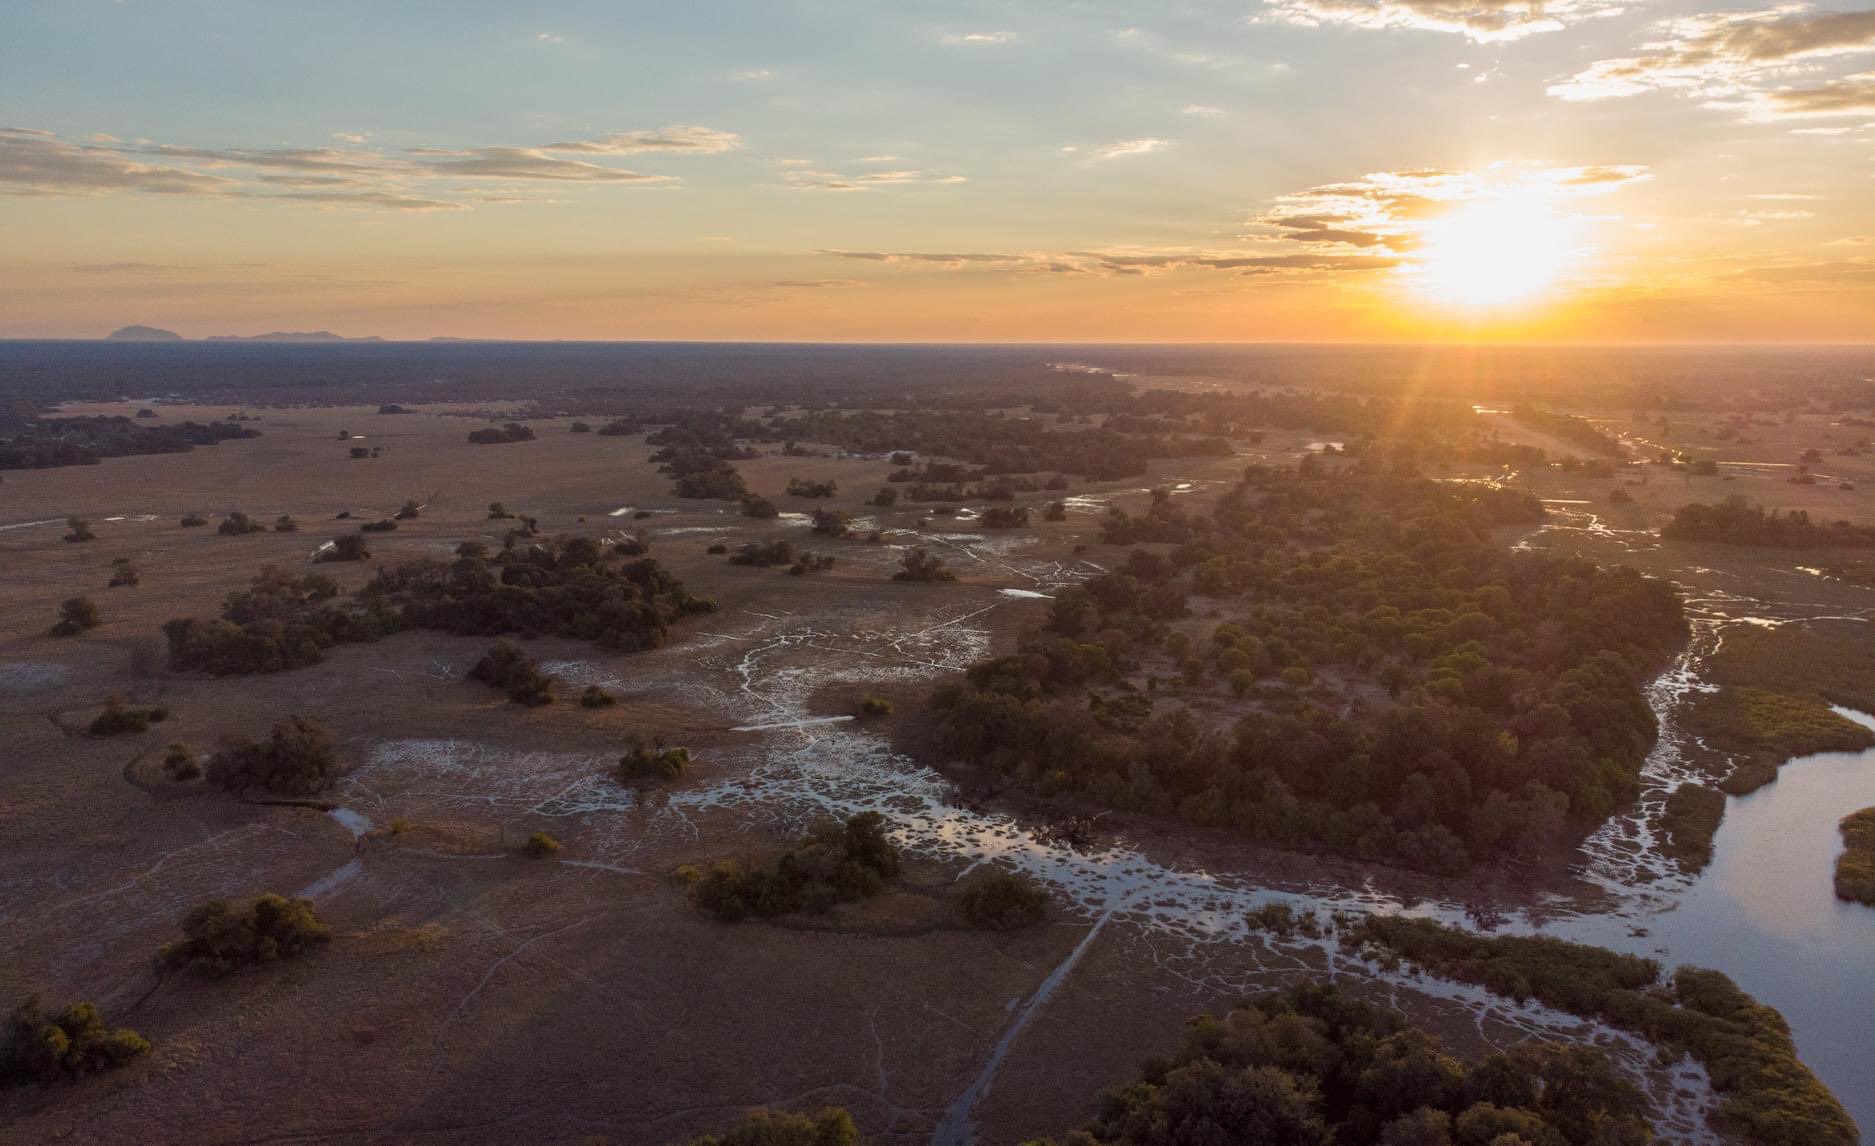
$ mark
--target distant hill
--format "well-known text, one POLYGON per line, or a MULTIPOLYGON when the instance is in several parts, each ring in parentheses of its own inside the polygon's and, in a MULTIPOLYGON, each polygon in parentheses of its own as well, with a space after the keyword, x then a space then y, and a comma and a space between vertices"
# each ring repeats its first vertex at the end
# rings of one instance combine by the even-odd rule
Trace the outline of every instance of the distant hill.
POLYGON ((141 325, 128 325, 111 332, 105 339, 111 341, 169 342, 183 342, 182 336, 173 331, 141 325))
POLYGON ((380 342, 384 340, 376 336, 349 338, 324 330, 308 332, 297 332, 277 331, 251 336, 226 335, 222 336, 210 336, 205 340, 210 342, 231 341, 281 343, 371 342, 380 342))

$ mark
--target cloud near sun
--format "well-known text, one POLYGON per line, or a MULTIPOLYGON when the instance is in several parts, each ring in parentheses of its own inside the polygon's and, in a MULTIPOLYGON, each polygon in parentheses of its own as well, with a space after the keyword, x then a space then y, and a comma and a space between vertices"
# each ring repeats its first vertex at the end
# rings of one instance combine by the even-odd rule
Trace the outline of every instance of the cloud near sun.
POLYGON ((42 130, 0 127, 0 193, 19 195, 101 195, 120 192, 231 197, 411 211, 460 210, 468 206, 464 199, 486 202, 526 201, 530 184, 656 184, 674 182, 673 175, 645 173, 579 156, 717 155, 741 147, 738 135, 705 127, 673 126, 528 147, 414 148, 396 152, 361 147, 279 148, 196 148, 94 135, 79 143, 42 130), (490 186, 505 188, 506 194, 488 195, 490 186))
POLYGON ((1154 250, 1126 247, 1056 252, 894 252, 824 249, 820 255, 885 264, 1005 273, 1133 276, 1189 270, 1311 277, 1394 271, 1401 282, 1428 296, 1470 306, 1518 301, 1551 286, 1581 254, 1590 221, 1571 208, 1573 202, 1607 194, 1652 178, 1647 168, 1634 165, 1497 167, 1483 172, 1435 170, 1382 172, 1284 195, 1250 219, 1239 248, 1154 250))

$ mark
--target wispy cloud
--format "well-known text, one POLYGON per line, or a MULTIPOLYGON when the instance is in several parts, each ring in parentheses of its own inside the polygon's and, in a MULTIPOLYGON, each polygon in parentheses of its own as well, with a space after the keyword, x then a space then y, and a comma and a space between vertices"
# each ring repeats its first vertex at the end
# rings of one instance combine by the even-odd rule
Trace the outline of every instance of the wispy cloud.
POLYGON ((967 182, 966 176, 911 169, 870 171, 854 174, 798 168, 792 168, 781 173, 783 185, 798 190, 860 192, 886 187, 909 185, 949 185, 967 182))
POLYGON ((1014 33, 1006 31, 974 31, 959 33, 947 33, 940 36, 940 43, 952 46, 997 46, 1009 44, 1015 41, 1017 37, 1014 33))
POLYGON ((1515 41, 1534 34, 1557 31, 1577 21, 1618 13, 1628 6, 1620 0, 1266 0, 1267 10, 1274 19, 1303 26, 1331 24, 1370 29, 1410 29, 1458 34, 1480 43, 1515 41))
POLYGON ((1227 114, 1224 109, 1215 106, 1192 103, 1182 108, 1182 114, 1200 118, 1222 118, 1227 114))
POLYGON ((734 133, 693 125, 680 125, 658 129, 621 132, 586 140, 560 142, 546 145, 540 150, 620 155, 659 152, 685 154, 716 154, 737 149, 742 145, 741 137, 734 133))
POLYGON ((1760 119, 1875 113, 1875 72, 1819 77, 1817 71, 1836 59, 1875 53, 1875 11, 1817 12, 1803 4, 1787 4, 1765 10, 1700 14, 1658 22, 1634 55, 1600 60, 1548 88, 1549 94, 1569 101, 1592 101, 1630 97, 1652 92, 1672 92, 1760 119), (1789 82, 1802 77, 1802 87, 1789 82))
POLYGON ((730 78, 737 81, 746 82, 756 82, 768 80, 775 77, 775 73, 772 69, 764 67, 758 67, 743 70, 732 73, 730 78))
POLYGON ((1172 144, 1170 140, 1159 138, 1142 138, 1114 142, 1096 148, 1091 154, 1093 158, 1103 160, 1149 154, 1169 148, 1172 144))
MULTIPOLYGON (((536 147, 414 148, 399 152, 362 147, 366 133, 338 133, 336 138, 360 144, 348 147, 216 148, 174 145, 142 140, 129 144, 107 136, 102 141, 74 142, 42 130, 0 128, 0 193, 18 195, 99 195, 123 192, 207 196, 416 212, 465 209, 468 201, 489 202, 526 198, 520 189, 529 183, 658 184, 673 182, 672 176, 639 172, 596 160, 628 155, 712 155, 739 148, 742 139, 733 133, 695 125, 630 131, 536 147), (497 198, 469 188, 488 180, 517 185, 497 198)), ((874 172, 875 179, 912 173, 874 172)))

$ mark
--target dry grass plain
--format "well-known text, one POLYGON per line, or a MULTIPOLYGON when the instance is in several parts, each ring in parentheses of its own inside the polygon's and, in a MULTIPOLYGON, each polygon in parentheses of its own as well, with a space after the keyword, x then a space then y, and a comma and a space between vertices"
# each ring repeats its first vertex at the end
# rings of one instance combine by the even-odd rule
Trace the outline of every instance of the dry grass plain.
MULTIPOLYGON (((365 409, 266 410, 259 438, 178 454, 5 475, 0 510, 0 998, 91 999, 157 1044, 144 1062, 64 1088, 0 1095, 0 1139, 11 1142, 487 1141, 665 1143, 722 1127, 751 1105, 846 1105, 877 1142, 950 1141, 946 1113, 983 1078, 993 1083, 969 1111, 979 1142, 1006 1143, 1072 1126, 1146 1054, 1174 1046, 1189 1014, 1319 969, 1318 957, 1206 924, 1233 905, 1204 879, 1155 886, 1155 872, 1240 872, 1249 884, 1362 887, 1400 894, 1528 903, 1543 875, 1493 873, 1462 893, 1416 876, 1132 824, 1125 855, 1044 858, 1063 892, 1048 924, 1008 935, 969 930, 955 911, 956 879, 1032 844, 1011 814, 949 811, 941 780, 854 723, 802 724, 874 691, 900 700, 900 720, 931 681, 1013 641, 1045 603, 1003 592, 1048 593, 1117 556, 1097 544, 1099 503, 1061 523, 1003 534, 862 504, 890 470, 884 459, 766 457, 738 464, 752 488, 794 514, 813 504, 780 495, 790 475, 838 480, 840 507, 888 532, 884 542, 812 539, 840 564, 815 577, 728 566, 708 545, 807 534, 802 521, 752 522, 721 503, 676 501, 641 439, 567 433, 565 421, 536 423, 536 442, 472 447, 464 438, 479 422, 429 408, 393 417, 365 409), (489 642, 421 632, 332 651, 320 666, 269 676, 216 679, 165 672, 158 629, 170 617, 208 614, 266 563, 303 569, 314 546, 413 499, 422 516, 372 540, 373 562, 321 566, 353 589, 382 561, 448 553, 465 538, 499 539, 487 503, 536 516, 547 533, 643 531, 655 557, 723 609, 681 625, 666 648, 625 657, 559 639, 529 646, 562 682, 562 703, 526 710, 461 676, 489 642), (819 919, 724 926, 696 910, 668 876, 677 865, 774 850, 815 816, 865 807, 894 814, 910 858, 902 888, 819 919), (346 813, 255 804, 164 779, 155 761, 172 739, 208 750, 224 735, 257 734, 288 712, 318 717, 338 732, 349 772, 329 799, 346 813), (312 894, 339 937, 311 958, 218 983, 155 974, 151 961, 191 904, 266 891, 312 894), (634 730, 690 747, 697 765, 666 794, 638 798, 603 775, 634 730), (109 696, 170 706, 175 717, 142 736, 94 740, 82 729, 109 696), (912 540, 947 558, 961 577, 951 585, 893 585, 887 576, 912 540), (104 626, 73 640, 44 636, 61 600, 78 593, 98 602, 104 626), (265 521, 290 512, 299 532, 221 537, 213 524, 236 508, 265 521), (622 703, 594 713, 569 702, 586 682, 605 682, 622 703), (519 858, 515 846, 539 829, 566 845, 551 861, 519 858), (140 587, 105 589, 114 557, 138 563, 140 587), (69 515, 90 520, 98 541, 61 542, 69 515), (378 459, 350 460, 352 444, 383 449, 378 459), (206 529, 177 525, 191 510, 211 517, 206 529)), ((1780 593, 1781 579, 1865 611, 1870 590, 1802 574, 1787 556, 1666 550, 1645 536, 1679 504, 1740 491, 1755 501, 1870 522, 1867 494, 1786 483, 1768 467, 1734 467, 1738 480, 1651 478, 1628 508, 1606 505, 1614 480, 1522 475, 1561 515, 1539 542, 1629 560, 1678 577, 1780 593)), ((1530 1021, 1443 990, 1411 997, 1471 1050, 1530 1030, 1530 1021)), ((1072 489, 1101 503, 1144 503, 1147 485, 1187 483, 1197 500, 1235 476, 1244 459, 1158 465, 1151 480, 1072 489)), ((1812 415, 1737 449, 1741 461, 1782 459, 1845 432, 1812 415)), ((1830 458, 1825 470, 1867 487, 1870 458, 1830 458)), ((1291 460, 1309 436, 1271 434, 1257 453, 1291 460)))

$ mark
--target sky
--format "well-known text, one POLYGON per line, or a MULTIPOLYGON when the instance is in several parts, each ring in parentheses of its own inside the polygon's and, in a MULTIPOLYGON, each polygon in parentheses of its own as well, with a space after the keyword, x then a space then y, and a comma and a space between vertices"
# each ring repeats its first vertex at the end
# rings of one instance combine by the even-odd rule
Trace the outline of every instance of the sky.
POLYGON ((90 338, 134 322, 199 336, 326 328, 349 336, 852 341, 1497 342, 1875 342, 1875 7, 1797 3, 1716 7, 1707 0, 1001 0, 995 3, 822 0, 662 3, 275 3, 262 0, 0 0, 0 338, 90 338))

